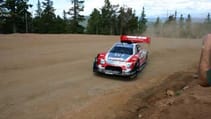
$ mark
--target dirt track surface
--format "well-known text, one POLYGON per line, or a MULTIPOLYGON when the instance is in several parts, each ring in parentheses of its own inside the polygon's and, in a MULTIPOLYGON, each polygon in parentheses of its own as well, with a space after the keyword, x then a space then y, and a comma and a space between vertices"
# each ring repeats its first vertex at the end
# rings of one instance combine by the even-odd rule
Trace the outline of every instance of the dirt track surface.
POLYGON ((187 71, 191 68, 196 68, 200 56, 201 40, 199 39, 186 39, 152 38, 152 44, 148 47, 150 52, 148 65, 145 68, 139 75, 137 79, 132 81, 124 81, 120 78, 103 76, 97 76, 92 73, 92 65, 93 59, 97 54, 99 52, 107 51, 112 45, 114 43, 119 40, 119 36, 106 36, 84 35, 46 35, 24 34, 14 34, 12 35, 0 35, 0 119, 83 119, 114 119, 119 114, 121 114, 121 107, 125 104, 138 92, 143 91, 161 83, 167 76, 175 72, 182 71, 187 71))

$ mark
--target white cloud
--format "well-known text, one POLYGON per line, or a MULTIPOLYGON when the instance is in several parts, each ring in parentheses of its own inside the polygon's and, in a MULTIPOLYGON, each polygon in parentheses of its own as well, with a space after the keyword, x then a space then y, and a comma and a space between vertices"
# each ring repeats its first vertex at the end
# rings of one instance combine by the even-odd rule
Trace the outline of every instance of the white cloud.
POLYGON ((146 12, 147 16, 152 17, 152 16, 154 17, 159 16, 164 17, 171 14, 175 14, 174 13, 176 10, 179 17, 180 14, 186 15, 189 14, 189 13, 195 17, 206 17, 204 16, 208 14, 207 13, 211 11, 211 0, 178 0, 174 1, 166 0, 144 0, 143 4, 146 10, 146 12))
POLYGON ((70 0, 54 0, 54 8, 57 10, 55 11, 57 15, 58 13, 60 16, 63 15, 63 10, 68 11, 70 9, 71 5, 71 4, 70 0))
MULTIPOLYGON (((53 5, 56 10, 55 13, 58 15, 62 16, 63 12, 63 10, 68 10, 69 9, 71 4, 70 1, 71 0, 53 0, 53 5)), ((34 14, 35 14, 37 7, 38 0, 29 0, 29 3, 33 5, 33 7, 30 11, 34 14)), ((45 0, 40 0, 41 4, 42 7, 42 2, 45 0)))
POLYGON ((104 5, 104 0, 85 0, 84 6, 85 6, 83 14, 85 15, 89 15, 93 10, 95 8, 99 9, 100 8, 104 5))

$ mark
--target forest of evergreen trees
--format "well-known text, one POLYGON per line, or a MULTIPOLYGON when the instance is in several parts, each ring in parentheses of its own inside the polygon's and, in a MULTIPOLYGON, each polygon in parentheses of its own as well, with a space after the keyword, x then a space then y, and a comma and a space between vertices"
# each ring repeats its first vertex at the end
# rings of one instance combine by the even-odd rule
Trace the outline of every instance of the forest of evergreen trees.
POLYGON ((159 17, 157 19, 153 24, 149 24, 146 15, 145 10, 146 9, 142 8, 142 13, 137 17, 134 9, 126 7, 121 7, 118 5, 112 5, 109 0, 105 0, 102 8, 98 9, 94 8, 92 12, 88 17, 88 23, 85 25, 81 24, 87 19, 80 13, 84 10, 84 0, 70 0, 72 5, 68 11, 63 11, 63 15, 62 17, 55 14, 55 9, 53 5, 53 1, 49 0, 37 1, 37 9, 35 15, 29 12, 29 9, 33 6, 26 0, 0 0, 0 33, 58 33, 96 34, 112 35, 129 34, 142 34, 147 33, 152 34, 157 36, 176 37, 194 37, 201 36, 211 31, 211 25, 210 14, 208 13, 203 22, 193 22, 190 13, 186 18, 181 14, 179 18, 177 18, 177 12, 174 14, 169 16, 165 21, 161 21, 159 17))
POLYGON ((150 34, 157 36, 172 37, 180 37, 193 38, 197 38, 201 37, 206 34, 211 32, 211 24, 210 16, 209 12, 208 14, 204 20, 199 22, 200 21, 196 22, 197 21, 193 22, 193 21, 190 14, 187 15, 187 17, 184 17, 182 13, 178 19, 177 17, 177 13, 175 10, 175 14, 168 17, 166 21, 162 22, 161 21, 159 17, 156 20, 154 24, 149 27, 147 33, 150 34))

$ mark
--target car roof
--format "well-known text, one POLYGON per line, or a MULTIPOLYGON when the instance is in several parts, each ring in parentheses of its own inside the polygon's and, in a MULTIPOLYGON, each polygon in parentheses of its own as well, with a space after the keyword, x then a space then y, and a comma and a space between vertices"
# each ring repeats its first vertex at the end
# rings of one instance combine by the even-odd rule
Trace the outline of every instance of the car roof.
POLYGON ((118 42, 113 45, 115 46, 124 47, 131 48, 132 48, 137 44, 133 43, 128 43, 118 42))

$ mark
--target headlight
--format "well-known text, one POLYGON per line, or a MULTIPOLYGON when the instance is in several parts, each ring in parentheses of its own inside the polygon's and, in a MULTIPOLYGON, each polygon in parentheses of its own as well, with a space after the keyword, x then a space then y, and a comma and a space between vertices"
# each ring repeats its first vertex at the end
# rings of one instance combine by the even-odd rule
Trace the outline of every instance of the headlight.
POLYGON ((130 68, 132 64, 133 63, 127 62, 126 65, 127 68, 130 68))
POLYGON ((100 59, 100 64, 105 64, 105 60, 104 59, 100 59))

